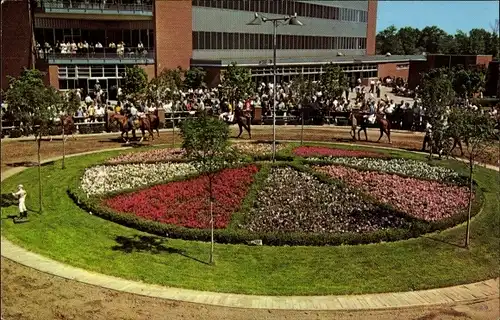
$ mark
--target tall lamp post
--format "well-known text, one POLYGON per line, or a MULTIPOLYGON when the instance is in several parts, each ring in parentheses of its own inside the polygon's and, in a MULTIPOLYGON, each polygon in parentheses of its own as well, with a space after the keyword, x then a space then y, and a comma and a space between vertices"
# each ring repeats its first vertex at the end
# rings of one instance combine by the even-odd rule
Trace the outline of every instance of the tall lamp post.
POLYGON ((276 108, 277 100, 276 79, 277 75, 276 66, 277 38, 277 28, 279 24, 286 25, 302 26, 304 24, 298 20, 296 12, 293 16, 287 16, 275 18, 267 18, 256 13, 254 19, 246 25, 261 25, 266 22, 273 22, 273 107, 272 111, 273 123, 273 138, 272 157, 272 161, 275 162, 276 156, 276 108))

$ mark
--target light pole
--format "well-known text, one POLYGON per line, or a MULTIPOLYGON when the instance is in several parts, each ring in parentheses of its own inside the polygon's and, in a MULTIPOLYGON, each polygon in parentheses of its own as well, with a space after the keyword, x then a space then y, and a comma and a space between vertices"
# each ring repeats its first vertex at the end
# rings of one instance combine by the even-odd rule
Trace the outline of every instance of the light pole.
POLYGON ((276 63, 277 41, 277 28, 279 23, 298 26, 302 26, 304 24, 298 20, 296 12, 293 16, 287 16, 275 18, 267 18, 255 13, 254 19, 246 25, 261 25, 266 22, 273 22, 273 107, 272 111, 273 123, 273 138, 272 157, 272 161, 275 162, 276 156, 276 104, 277 100, 276 79, 276 63))

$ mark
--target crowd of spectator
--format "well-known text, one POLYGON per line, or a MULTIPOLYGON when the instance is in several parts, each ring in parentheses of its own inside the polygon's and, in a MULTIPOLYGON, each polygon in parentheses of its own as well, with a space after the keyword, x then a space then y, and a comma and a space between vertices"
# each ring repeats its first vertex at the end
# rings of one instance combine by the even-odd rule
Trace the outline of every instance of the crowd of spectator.
POLYGON ((53 45, 46 41, 42 46, 37 40, 36 45, 36 51, 38 54, 39 58, 45 58, 52 54, 60 55, 58 54, 77 56, 88 55, 93 56, 97 54, 101 54, 105 52, 111 54, 116 54, 119 58, 123 58, 126 56, 147 56, 148 52, 141 41, 138 42, 137 46, 133 47, 128 46, 122 41, 115 43, 111 40, 106 49, 99 41, 95 42, 80 41, 76 43, 73 39, 72 41, 58 41, 53 45))

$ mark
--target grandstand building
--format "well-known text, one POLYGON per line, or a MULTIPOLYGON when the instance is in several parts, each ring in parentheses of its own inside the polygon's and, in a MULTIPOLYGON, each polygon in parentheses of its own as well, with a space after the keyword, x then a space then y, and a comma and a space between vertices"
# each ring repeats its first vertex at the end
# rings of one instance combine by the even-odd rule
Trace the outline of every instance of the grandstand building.
POLYGON ((127 64, 141 66, 151 79, 167 68, 196 66, 207 69, 207 84, 217 85, 224 69, 233 62, 250 68, 256 81, 270 81, 272 74, 272 24, 266 23, 259 26, 247 25, 257 11, 267 17, 297 14, 303 26, 282 25, 277 28, 277 62, 279 79, 286 80, 301 73, 313 77, 318 77, 323 71, 324 65, 330 62, 339 64, 350 77, 365 79, 393 75, 407 77, 410 60, 425 60, 425 56, 375 56, 375 47, 377 8, 377 0, 350 1, 239 0, 5 0, 2 4, 1 16, 2 26, 2 88, 6 87, 6 75, 17 76, 24 67, 36 67, 46 72, 47 82, 59 89, 81 88, 91 91, 97 79, 112 99, 127 64), (62 52, 57 43, 69 44, 62 52), (124 48, 120 50, 119 45, 123 40, 124 48), (79 47, 74 51, 73 43, 79 47))

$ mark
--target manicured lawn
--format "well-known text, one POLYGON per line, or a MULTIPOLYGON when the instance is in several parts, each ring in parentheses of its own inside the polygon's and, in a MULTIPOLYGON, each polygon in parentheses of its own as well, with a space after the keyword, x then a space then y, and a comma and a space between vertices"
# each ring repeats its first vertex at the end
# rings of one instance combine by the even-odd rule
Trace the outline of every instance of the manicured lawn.
MULTIPOLYGON (((60 170, 60 162, 42 167, 44 187, 44 214, 30 212, 30 223, 15 224, 6 216, 17 213, 17 207, 2 208, 2 233, 6 238, 30 250, 71 265, 106 274, 168 286, 214 291, 252 294, 291 295, 351 294, 414 290, 473 282, 498 276, 500 253, 500 209, 498 195, 500 191, 498 173, 479 167, 476 172, 476 181, 483 190, 485 201, 484 209, 473 221, 471 231, 471 250, 466 250, 456 245, 462 245, 465 232, 464 225, 443 232, 405 241, 355 246, 323 247, 253 247, 242 245, 215 245, 215 267, 199 261, 208 261, 209 243, 166 239, 151 241, 151 236, 99 218, 81 210, 67 195, 67 188, 73 178, 82 174, 84 168, 118 154, 118 151, 93 155, 67 159, 67 170, 60 170)), ((6 180, 2 185, 4 193, 12 192, 19 183, 24 184, 29 194, 27 204, 30 209, 37 210, 37 168, 32 168, 6 180)), ((449 166, 466 173, 464 164, 444 160, 440 164, 449 166)), ((392 155, 423 159, 421 155, 382 150, 392 155)))

